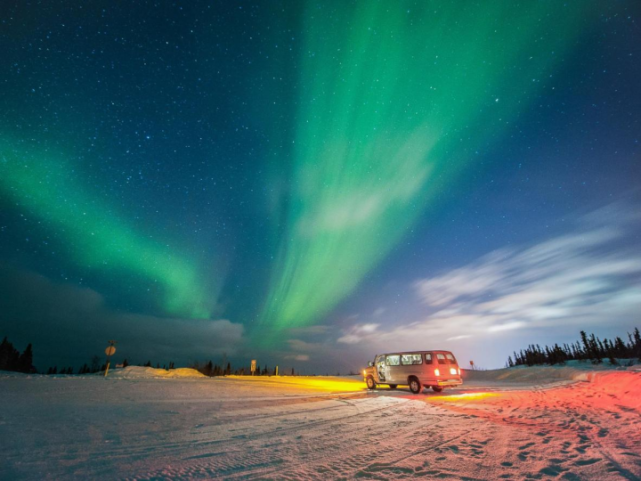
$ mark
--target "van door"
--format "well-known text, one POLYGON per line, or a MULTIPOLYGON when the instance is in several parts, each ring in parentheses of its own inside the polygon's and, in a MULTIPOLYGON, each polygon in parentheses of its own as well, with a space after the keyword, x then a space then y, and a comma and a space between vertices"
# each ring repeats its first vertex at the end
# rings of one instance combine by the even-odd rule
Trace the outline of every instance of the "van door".
POLYGON ((376 357, 374 364, 374 368, 377 379, 375 381, 381 383, 386 382, 386 374, 385 355, 380 355, 376 357))
POLYGON ((397 384, 401 384, 406 382, 406 380, 403 380, 400 371, 400 354, 394 354, 392 355, 386 355, 386 377, 388 383, 397 384))

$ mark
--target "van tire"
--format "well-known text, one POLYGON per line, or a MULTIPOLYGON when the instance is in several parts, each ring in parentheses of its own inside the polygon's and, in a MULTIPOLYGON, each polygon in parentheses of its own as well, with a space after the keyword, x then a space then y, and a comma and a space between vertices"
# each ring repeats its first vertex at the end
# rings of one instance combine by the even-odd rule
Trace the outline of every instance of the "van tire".
POLYGON ((391 389, 395 389, 397 388, 397 384, 389 384, 389 388, 391 389))
POLYGON ((423 389, 423 387, 420 382, 416 377, 410 377, 408 380, 409 387, 411 392, 415 394, 419 394, 423 389))
POLYGON ((443 391, 443 387, 439 386, 432 386, 433 391, 439 393, 443 391))
POLYGON ((368 389, 372 390, 376 389, 376 383, 374 380, 372 376, 368 376, 366 381, 367 387, 368 389))

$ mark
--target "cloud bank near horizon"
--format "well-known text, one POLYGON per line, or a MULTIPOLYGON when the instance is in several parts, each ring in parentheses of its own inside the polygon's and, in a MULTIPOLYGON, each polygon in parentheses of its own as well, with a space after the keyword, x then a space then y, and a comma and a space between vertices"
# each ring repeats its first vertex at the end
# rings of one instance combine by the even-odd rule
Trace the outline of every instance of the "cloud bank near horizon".
POLYGON ((640 216, 628 206, 617 205, 595 211, 580 218, 574 230, 525 246, 497 249, 467 265, 430 277, 419 279, 410 286, 410 303, 418 310, 420 319, 394 325, 362 322, 348 327, 336 342, 350 345, 366 343, 392 349, 406 349, 420 345, 454 346, 461 342, 471 345, 473 341, 510 333, 511 338, 527 333, 532 337, 539 337, 552 327, 562 336, 582 329, 617 330, 614 335, 621 335, 639 320, 638 315, 641 310, 641 254, 634 247, 634 238, 639 235, 640 216))
POLYGON ((201 361, 223 353, 233 355, 242 343, 245 329, 243 325, 225 319, 213 320, 155 316, 111 309, 101 294, 95 290, 66 283, 58 283, 34 272, 19 270, 0 264, 0 288, 4 294, 0 298, 0 333, 10 339, 26 339, 34 345, 34 363, 40 370, 45 369, 52 363, 77 367, 97 354, 101 357, 108 340, 117 339, 117 361, 127 358, 131 362, 140 363, 150 360, 154 363, 201 361))

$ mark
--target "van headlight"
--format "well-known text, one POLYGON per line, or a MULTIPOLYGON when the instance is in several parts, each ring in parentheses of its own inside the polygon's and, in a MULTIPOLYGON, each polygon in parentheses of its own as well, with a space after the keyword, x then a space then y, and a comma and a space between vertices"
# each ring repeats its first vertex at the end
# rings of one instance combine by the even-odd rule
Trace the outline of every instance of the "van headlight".
POLYGON ((457 370, 454 368, 450 368, 450 374, 455 375, 457 375, 457 370))
POLYGON ((434 372, 436 376, 440 376, 440 372, 439 369, 435 369, 434 372))

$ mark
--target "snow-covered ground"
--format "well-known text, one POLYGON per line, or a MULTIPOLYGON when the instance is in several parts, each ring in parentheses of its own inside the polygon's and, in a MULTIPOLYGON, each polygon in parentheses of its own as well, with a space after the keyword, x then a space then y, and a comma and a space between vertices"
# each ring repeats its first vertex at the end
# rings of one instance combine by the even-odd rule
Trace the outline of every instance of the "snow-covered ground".
POLYGON ((430 391, 414 396, 407 389, 366 391, 360 378, 295 377, 269 378, 205 378, 187 369, 171 375, 151 368, 129 368, 117 371, 108 379, 95 376, 31 376, 0 373, 0 479, 130 478, 137 479, 225 478, 234 479, 396 479, 416 477, 466 479, 534 478, 587 479, 641 479, 641 372, 630 370, 591 370, 568 368, 522 368, 494 371, 466 372, 464 386, 437 394, 430 391))

